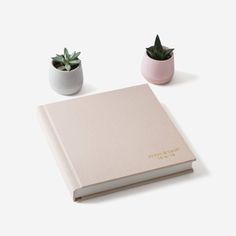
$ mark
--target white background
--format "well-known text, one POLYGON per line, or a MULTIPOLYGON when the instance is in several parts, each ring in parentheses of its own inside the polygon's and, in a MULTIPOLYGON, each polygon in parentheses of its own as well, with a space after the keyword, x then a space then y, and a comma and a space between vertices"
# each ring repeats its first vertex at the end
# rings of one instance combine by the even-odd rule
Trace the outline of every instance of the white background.
POLYGON ((194 235, 236 235, 236 172, 235 168, 236 160, 236 118, 235 105, 236 97, 235 66, 236 42, 235 23, 236 19, 234 1, 191 1, 187 0, 171 1, 146 0, 142 1, 104 1, 53 0, 49 1, 9 0, 0 2, 0 76, 1 80, 0 103, 1 108, 0 127, 0 235, 127 235, 194 235), (70 50, 80 50, 83 64, 85 84, 81 93, 72 97, 139 84, 145 82, 140 73, 140 63, 145 48, 153 43, 156 33, 159 33, 164 45, 175 48, 176 74, 172 82, 168 85, 151 87, 185 137, 198 159, 194 166, 195 173, 109 195, 78 204, 72 201, 39 125, 36 114, 36 105, 67 99, 51 90, 48 83, 48 67, 51 56, 62 51, 65 46, 70 50))

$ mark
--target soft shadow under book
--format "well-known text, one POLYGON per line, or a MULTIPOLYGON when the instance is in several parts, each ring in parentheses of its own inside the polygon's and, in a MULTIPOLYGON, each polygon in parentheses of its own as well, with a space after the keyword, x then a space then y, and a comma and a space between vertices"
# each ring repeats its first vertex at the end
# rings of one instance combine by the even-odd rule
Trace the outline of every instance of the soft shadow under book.
POLYGON ((48 138, 60 169, 69 188, 73 200, 80 200, 149 182, 163 178, 190 172, 192 171, 192 162, 196 159, 184 140, 162 107, 155 95, 147 84, 135 86, 72 99, 39 106, 39 112, 43 126, 48 138))

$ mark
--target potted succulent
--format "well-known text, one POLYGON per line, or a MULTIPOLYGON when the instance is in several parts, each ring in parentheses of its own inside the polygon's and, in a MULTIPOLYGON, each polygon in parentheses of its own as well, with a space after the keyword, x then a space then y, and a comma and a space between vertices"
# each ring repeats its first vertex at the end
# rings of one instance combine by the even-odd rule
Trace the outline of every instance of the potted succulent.
POLYGON ((49 80, 52 88, 57 92, 64 95, 69 95, 77 93, 81 88, 83 83, 83 76, 81 60, 78 58, 80 54, 80 52, 75 52, 71 54, 70 55, 68 51, 65 47, 64 50, 64 54, 58 55, 58 54, 54 57, 52 57, 52 61, 50 67, 49 80))
POLYGON ((154 45, 148 48, 146 48, 146 51, 143 58, 141 67, 141 71, 144 77, 150 82, 154 84, 163 84, 167 83, 172 79, 174 72, 174 58, 173 49, 168 48, 164 46, 162 46, 159 36, 157 34, 154 45))

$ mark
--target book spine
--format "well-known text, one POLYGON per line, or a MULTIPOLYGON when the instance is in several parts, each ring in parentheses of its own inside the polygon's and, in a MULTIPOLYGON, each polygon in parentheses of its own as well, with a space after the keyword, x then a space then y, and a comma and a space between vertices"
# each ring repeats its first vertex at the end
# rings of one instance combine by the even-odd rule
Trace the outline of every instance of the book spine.
POLYGON ((72 167, 67 157, 64 149, 56 133, 49 116, 46 110, 46 106, 38 106, 38 111, 41 122, 43 129, 46 134, 49 144, 55 157, 57 163, 65 181, 74 200, 74 196, 75 190, 79 188, 80 184, 78 178, 76 177, 72 167))

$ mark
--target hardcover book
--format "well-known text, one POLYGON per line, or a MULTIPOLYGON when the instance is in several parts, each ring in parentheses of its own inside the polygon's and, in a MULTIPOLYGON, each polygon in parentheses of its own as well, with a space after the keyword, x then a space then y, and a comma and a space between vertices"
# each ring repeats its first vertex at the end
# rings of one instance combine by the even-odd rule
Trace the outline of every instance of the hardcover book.
POLYGON ((80 200, 121 189, 153 181, 162 178, 185 173, 192 171, 192 162, 196 159, 182 137, 173 124, 157 99, 148 85, 144 84, 117 90, 86 96, 64 101, 43 105, 39 107, 39 112, 43 126, 65 180, 69 188, 73 200, 80 200))

